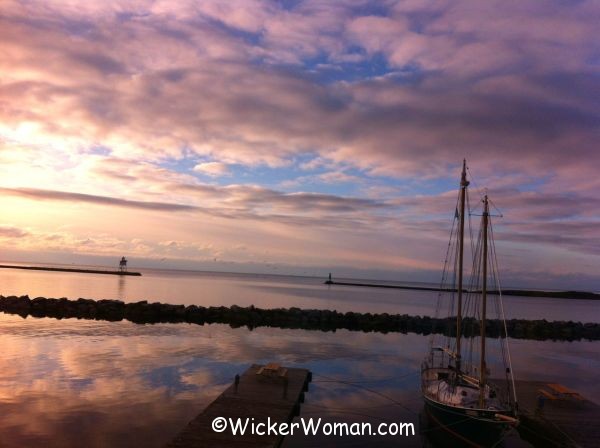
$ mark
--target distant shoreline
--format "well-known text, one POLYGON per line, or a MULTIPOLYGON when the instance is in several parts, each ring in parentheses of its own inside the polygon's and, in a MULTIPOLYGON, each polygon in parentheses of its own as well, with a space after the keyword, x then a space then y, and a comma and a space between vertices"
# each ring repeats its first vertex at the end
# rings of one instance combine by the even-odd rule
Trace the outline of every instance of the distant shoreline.
MULTIPOLYGON (((582 291, 548 291, 508 289, 501 291, 503 295, 530 297, 558 298, 565 299, 600 300, 600 294, 582 291)), ((429 291, 456 292, 456 289, 446 289, 431 287, 424 287, 382 284, 366 283, 342 282, 327 280, 324 283, 328 285, 351 286, 361 287, 384 288, 412 290, 429 291)), ((499 291, 491 290, 487 294, 498 295, 499 291)))
POLYGON ((69 268, 50 267, 36 266, 30 266, 8 265, 0 265, 0 268, 9 269, 33 270, 44 271, 64 272, 85 273, 100 274, 115 275, 138 276, 143 275, 139 272, 123 271, 117 271, 101 270, 91 269, 69 268))

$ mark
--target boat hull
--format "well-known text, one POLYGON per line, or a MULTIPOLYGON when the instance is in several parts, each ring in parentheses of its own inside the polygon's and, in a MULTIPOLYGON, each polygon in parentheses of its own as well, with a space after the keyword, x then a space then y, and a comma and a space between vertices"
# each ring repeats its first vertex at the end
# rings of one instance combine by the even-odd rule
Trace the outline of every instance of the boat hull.
POLYGON ((500 420, 495 416, 499 414, 509 415, 509 412, 500 412, 488 410, 467 409, 459 407, 446 405, 433 400, 425 396, 425 412, 430 424, 429 430, 437 432, 436 438, 450 434, 458 445, 474 447, 491 447, 496 445, 511 426, 508 422, 500 420))

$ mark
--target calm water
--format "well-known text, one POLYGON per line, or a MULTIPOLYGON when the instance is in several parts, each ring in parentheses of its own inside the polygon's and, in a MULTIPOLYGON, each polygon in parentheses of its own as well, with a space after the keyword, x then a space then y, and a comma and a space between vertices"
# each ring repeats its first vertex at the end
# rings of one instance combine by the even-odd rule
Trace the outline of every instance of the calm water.
MULTIPOLYGON (((305 417, 321 417, 325 421, 413 422, 418 429, 422 403, 419 393, 419 367, 428 345, 427 337, 410 334, 379 334, 341 331, 326 333, 313 331, 260 328, 252 331, 220 325, 201 326, 184 324, 137 325, 130 323, 22 318, 0 313, 0 447, 46 446, 53 447, 91 447, 162 446, 229 384, 236 373, 242 373, 250 363, 276 361, 286 365, 309 368, 315 374, 301 414, 305 417)), ((1 271, 1 293, 54 296, 161 300, 176 303, 227 304, 304 307, 391 311, 424 314, 427 307, 420 303, 433 300, 431 295, 410 291, 339 288, 329 289, 315 279, 225 275, 200 275, 148 272, 144 277, 120 279, 108 276, 17 271, 1 271)), ((561 342, 512 340, 513 363, 517 378, 555 381, 571 387, 592 400, 600 401, 597 374, 600 370, 600 344, 596 342, 561 342)), ((423 437, 371 437, 364 441, 357 438, 307 437, 296 435, 285 439, 284 447, 333 446, 423 446, 423 437)), ((554 307, 555 316, 584 316, 597 321, 596 307, 589 306, 586 311, 572 311, 569 301, 562 314, 554 307)), ((533 306, 517 301, 519 315, 524 317, 533 312, 533 306)), ((528 446, 514 435, 505 441, 508 447, 528 446)), ((564 301, 543 300, 544 313, 550 313, 545 305, 564 301)))
MULTIPOLYGON (((433 315, 437 297, 437 292, 394 289, 367 288, 324 285, 321 278, 266 275, 192 272, 142 269, 143 277, 122 277, 110 275, 31 271, 0 269, 0 294, 54 297, 65 297, 76 299, 80 297, 97 299, 116 298, 129 302, 143 300, 180 304, 194 304, 207 306, 234 305, 246 306, 253 305, 264 308, 287 307, 326 309, 361 312, 383 312, 416 315, 433 315)), ((516 318, 600 322, 600 302, 581 300, 505 296, 506 318, 516 318)))

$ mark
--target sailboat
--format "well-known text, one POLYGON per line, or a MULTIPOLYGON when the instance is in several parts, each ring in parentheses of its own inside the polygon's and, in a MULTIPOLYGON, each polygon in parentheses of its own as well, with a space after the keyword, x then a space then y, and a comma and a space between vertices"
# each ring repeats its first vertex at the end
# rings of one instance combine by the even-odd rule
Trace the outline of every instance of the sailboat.
POLYGON ((453 336, 439 336, 433 330, 428 354, 423 362, 421 371, 422 393, 425 403, 425 413, 434 424, 453 435, 464 444, 470 446, 494 446, 501 441, 506 431, 518 424, 516 391, 507 340, 505 320, 501 294, 488 297, 489 281, 495 282, 494 288, 500 292, 490 209, 490 201, 486 193, 482 199, 481 225, 476 244, 471 243, 469 247, 472 257, 470 282, 465 289, 463 267, 465 263, 465 227, 468 213, 468 234, 473 236, 470 205, 468 190, 470 182, 467 178, 468 167, 464 159, 457 202, 435 316, 439 318, 445 306, 451 321, 451 328, 444 333, 453 336), (504 324, 504 337, 499 339, 500 348, 498 357, 502 362, 503 378, 492 378, 488 363, 490 341, 486 337, 486 320, 490 308, 495 308, 499 318, 504 324))

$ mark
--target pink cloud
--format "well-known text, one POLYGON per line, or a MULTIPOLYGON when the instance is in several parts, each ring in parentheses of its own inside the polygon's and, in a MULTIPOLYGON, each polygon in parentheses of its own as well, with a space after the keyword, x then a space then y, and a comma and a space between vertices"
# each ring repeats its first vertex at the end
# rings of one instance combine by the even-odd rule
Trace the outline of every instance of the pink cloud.
MULTIPOLYGON (((244 164, 282 165, 287 157, 310 148, 339 162, 348 161, 379 174, 440 172, 447 168, 440 160, 456 163, 464 154, 475 160, 496 160, 501 152, 503 169, 565 170, 574 163, 584 170, 577 153, 589 154, 593 127, 578 115, 588 113, 570 99, 569 78, 549 86, 523 76, 531 70, 526 68, 509 83, 494 83, 494 79, 507 79, 504 70, 517 70, 524 56, 509 47, 508 36, 487 29, 481 39, 462 43, 455 37, 445 38, 438 33, 471 32, 453 10, 444 10, 423 33, 414 31, 407 16, 349 18, 350 8, 308 4, 292 11, 277 10, 260 4, 235 10, 244 18, 251 9, 258 11, 266 33, 262 45, 247 44, 208 23, 193 27, 189 21, 175 22, 162 12, 143 20, 135 18, 118 25, 114 14, 123 13, 122 6, 107 5, 103 21, 90 26, 90 34, 71 39, 59 26, 34 31, 19 21, 19 7, 3 28, 3 37, 10 56, 5 62, 15 78, 6 88, 7 99, 18 94, 25 108, 11 102, 3 117, 8 128, 27 116, 55 136, 103 142, 124 154, 151 156, 181 156, 181 147, 190 147, 199 154, 244 164), (248 62, 259 46, 261 52, 278 51, 268 39, 300 58, 324 51, 329 54, 343 51, 327 44, 328 33, 339 34, 342 43, 361 45, 368 52, 385 54, 392 65, 419 64, 425 69, 443 69, 446 73, 418 85, 379 80, 325 87, 274 68, 258 68, 248 62), (500 78, 491 73, 472 84, 471 78, 482 70, 501 70, 500 78), (547 152, 561 158, 562 163, 548 166, 547 152), (47 120, 50 100, 54 118, 47 120), (294 34, 294 27, 306 27, 300 34, 294 34), (355 40, 343 41, 348 32, 355 40), (316 39, 313 43, 305 38, 308 34, 316 39)), ((211 2, 184 16, 190 21, 202 16, 225 21, 230 10, 211 2)), ((251 31, 258 28, 240 19, 227 25, 251 31)), ((486 17, 490 9, 475 10, 468 24, 478 24, 476 13, 486 17)), ((540 31, 526 37, 544 43, 547 36, 540 31)), ((67 6, 61 14, 79 17, 67 6)), ((580 61, 584 54, 570 52, 580 61)), ((580 43, 567 40, 564 47, 580 43)), ((126 12, 135 14, 143 5, 126 12)), ((526 14, 516 9, 512 15, 526 14)), ((94 9, 89 14, 102 14, 94 9)))
MULTIPOLYGON (((593 38, 600 11, 592 1, 566 5, 559 2, 381 2, 376 7, 365 1, 302 1, 289 8, 269 1, 209 2, 23 2, 5 1, 0 26, 3 54, 0 60, 0 157, 3 162, 3 187, 32 192, 45 184, 53 201, 61 200, 56 192, 73 191, 71 201, 108 205, 162 213, 174 205, 195 210, 203 202, 216 218, 261 221, 268 234, 277 225, 299 228, 310 225, 321 231, 378 228, 386 235, 380 241, 401 241, 394 232, 407 232, 402 244, 427 227, 440 239, 444 228, 440 214, 453 208, 454 192, 388 200, 397 190, 383 184, 369 185, 373 199, 297 191, 286 194, 261 185, 211 185, 198 182, 193 172, 167 167, 183 160, 214 177, 224 175, 232 163, 249 170, 261 167, 276 169, 298 164, 306 170, 305 182, 352 182, 377 177, 413 183, 448 183, 463 157, 467 157, 480 186, 488 186, 507 213, 504 237, 514 243, 536 239, 545 246, 589 254, 585 242, 593 240, 600 181, 597 175, 598 157, 598 47, 593 38), (577 232, 552 241, 551 234, 577 232), (98 155, 95 148, 105 148, 108 154, 98 155), (561 227, 559 220, 578 221, 561 227)), ((350 247, 367 248, 366 240, 355 234, 346 238, 350 247)), ((384 243, 378 246, 382 259, 393 260, 384 243)), ((416 243, 401 245, 414 254, 420 252, 416 243)), ((306 229, 303 238, 323 239, 306 229)), ((287 186, 300 191, 306 185, 301 182, 287 186)))
POLYGON ((227 164, 220 162, 204 162, 196 165, 193 169, 195 171, 213 177, 217 177, 229 175, 230 173, 229 169, 227 164))

